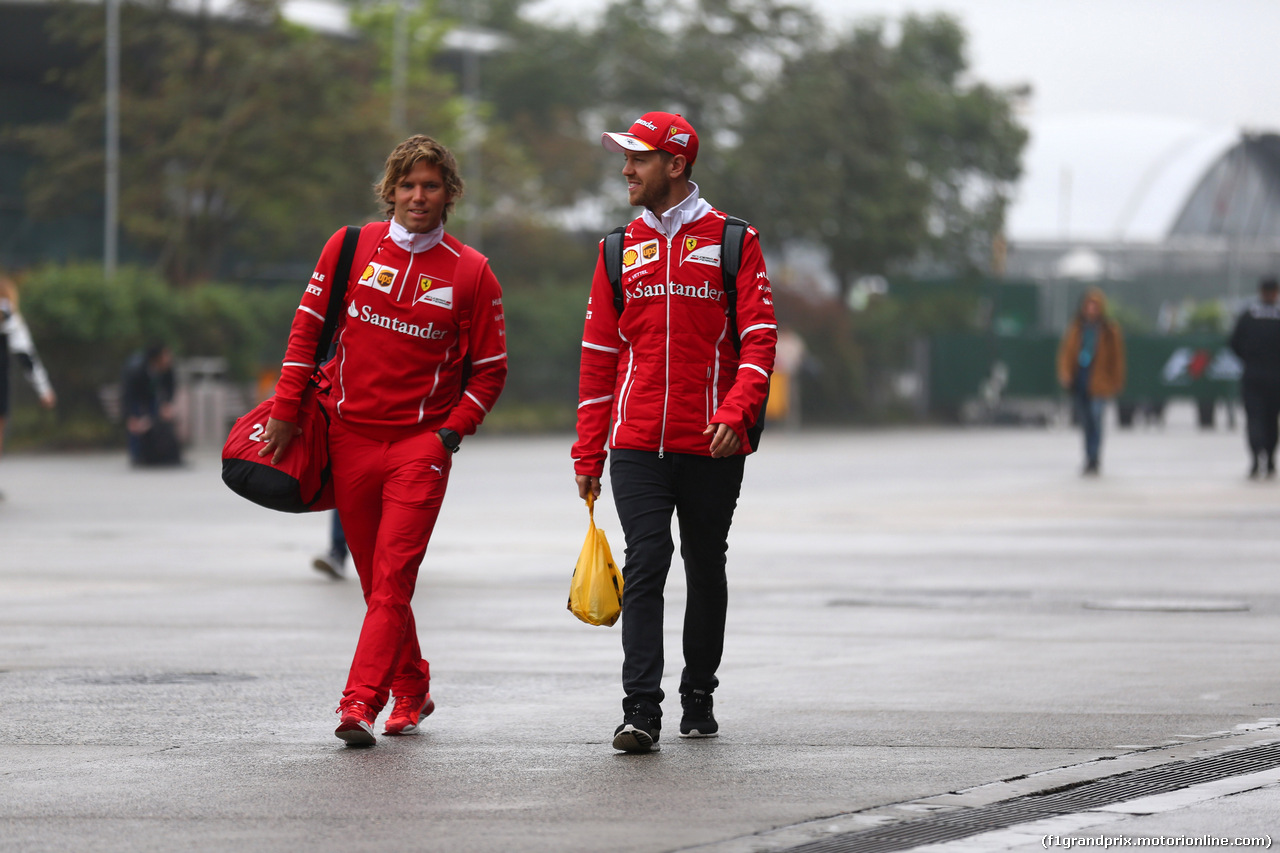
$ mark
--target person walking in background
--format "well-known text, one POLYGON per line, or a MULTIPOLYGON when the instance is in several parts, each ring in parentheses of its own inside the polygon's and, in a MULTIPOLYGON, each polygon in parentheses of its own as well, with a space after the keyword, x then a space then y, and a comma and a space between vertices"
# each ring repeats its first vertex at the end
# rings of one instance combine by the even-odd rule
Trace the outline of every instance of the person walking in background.
POLYGON ((328 551, 315 557, 312 564, 313 568, 335 580, 344 580, 346 575, 346 562, 349 550, 338 512, 334 510, 331 514, 330 539, 330 546, 328 551))
POLYGON ((38 396, 42 406, 51 410, 56 404, 56 397, 47 372, 39 358, 29 331, 18 309, 18 294, 16 284, 6 276, 0 275, 0 454, 3 449, 4 435, 10 408, 10 357, 15 358, 38 396))
POLYGON ((336 354, 322 370, 332 389, 321 397, 330 416, 329 443, 336 505, 368 608, 341 701, 336 736, 352 746, 374 746, 374 722, 392 696, 396 700, 383 734, 417 734, 422 719, 433 711, 428 663, 422 656, 411 602, 419 569, 444 497, 454 453, 492 409, 506 382, 507 362, 501 288, 483 256, 444 231, 447 216, 465 189, 453 154, 434 139, 417 134, 392 150, 376 192, 390 218, 363 226, 349 282, 333 282, 345 232, 342 228, 328 240, 295 315, 261 454, 280 462, 294 436, 301 397, 314 368, 313 360, 333 285, 346 287, 345 308, 337 334, 336 354))
POLYGON ((1259 285, 1259 301, 1251 305, 1239 315, 1229 340, 1230 347, 1243 364, 1241 391, 1247 426, 1247 436, 1251 460, 1248 476, 1255 479, 1264 472, 1270 478, 1276 475, 1275 455, 1277 446, 1280 415, 1280 287, 1275 278, 1266 278, 1259 285))
POLYGON ((614 732, 613 748, 629 752, 650 752, 660 739, 663 667, 663 592, 673 553, 670 516, 677 514, 688 591, 683 631, 684 668, 680 680, 682 737, 710 737, 719 733, 712 700, 723 650, 727 600, 726 562, 727 540, 743 477, 745 455, 754 451, 748 431, 761 417, 778 340, 770 284, 755 229, 742 232, 736 301, 729 305, 721 280, 727 217, 702 199, 690 176, 698 151, 698 135, 682 116, 653 111, 639 118, 627 132, 602 135, 604 148, 623 155, 629 203, 644 210, 627 226, 618 250, 619 294, 615 294, 603 240, 588 301, 581 353, 577 437, 572 453, 579 497, 599 496, 605 460, 609 459, 613 496, 626 539, 622 612, 624 719, 614 732), (624 300, 620 314, 614 299, 624 300))
POLYGON ((1119 325, 1107 315, 1106 296, 1100 289, 1092 288, 1081 298, 1077 314, 1070 323, 1061 341, 1057 355, 1057 374, 1060 385, 1071 392, 1075 410, 1083 428, 1085 453, 1084 475, 1099 474, 1103 416, 1105 401, 1119 394, 1125 385, 1126 363, 1123 336, 1119 325))
POLYGON ((127 360, 122 372, 121 391, 121 405, 128 437, 128 450, 131 464, 139 466, 176 465, 182 462, 176 429, 174 400, 176 388, 171 350, 166 344, 157 343, 135 353, 127 360))

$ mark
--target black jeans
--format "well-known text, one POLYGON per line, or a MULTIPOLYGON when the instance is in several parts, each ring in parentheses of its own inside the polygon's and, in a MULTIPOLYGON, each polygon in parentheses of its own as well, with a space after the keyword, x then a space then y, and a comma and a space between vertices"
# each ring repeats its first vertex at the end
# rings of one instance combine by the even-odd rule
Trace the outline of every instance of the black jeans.
POLYGON ((712 692, 718 684, 716 673, 722 657, 727 603, 726 559, 728 534, 742 483, 745 455, 718 459, 693 455, 666 453, 661 459, 656 452, 616 449, 610 452, 610 475, 614 499, 626 540, 622 618, 624 710, 639 705, 649 716, 660 716, 662 702, 664 589, 674 550, 670 527, 673 510, 677 516, 687 584, 687 598, 683 631, 684 668, 680 685, 681 694, 696 689, 712 692))
POLYGON ((1242 382, 1241 389, 1247 424, 1247 431, 1250 450, 1254 458, 1264 454, 1269 462, 1274 459, 1278 441, 1278 420, 1280 420, 1280 384, 1269 381, 1261 381, 1251 378, 1247 378, 1242 382))

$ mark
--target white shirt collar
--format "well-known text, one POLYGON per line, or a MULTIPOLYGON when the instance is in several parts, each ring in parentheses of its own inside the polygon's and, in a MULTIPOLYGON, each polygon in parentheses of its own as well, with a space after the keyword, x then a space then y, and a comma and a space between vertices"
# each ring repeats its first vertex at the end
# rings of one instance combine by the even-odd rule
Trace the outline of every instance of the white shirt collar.
POLYGON ((673 236, 688 223, 695 221, 710 212, 713 208, 706 202, 701 200, 698 185, 690 181, 690 194, 680 202, 658 216, 647 208, 641 213, 644 222, 659 233, 669 238, 673 236))
POLYGON ((432 231, 424 233, 413 233, 404 228, 399 222, 392 218, 390 222, 389 236, 397 246, 412 253, 424 252, 434 247, 440 243, 444 235, 444 228, 443 223, 432 231))

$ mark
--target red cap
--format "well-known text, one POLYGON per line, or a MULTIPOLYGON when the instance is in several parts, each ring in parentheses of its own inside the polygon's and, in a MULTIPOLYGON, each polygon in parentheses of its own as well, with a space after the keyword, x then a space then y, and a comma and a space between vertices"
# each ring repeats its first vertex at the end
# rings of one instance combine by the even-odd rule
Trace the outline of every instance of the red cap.
POLYGON ((602 145, 607 150, 617 152, 662 150, 672 154, 684 155, 691 166, 696 159, 699 145, 698 136, 692 127, 682 116, 665 112, 656 111, 647 113, 635 121, 626 133, 606 132, 602 134, 602 145))

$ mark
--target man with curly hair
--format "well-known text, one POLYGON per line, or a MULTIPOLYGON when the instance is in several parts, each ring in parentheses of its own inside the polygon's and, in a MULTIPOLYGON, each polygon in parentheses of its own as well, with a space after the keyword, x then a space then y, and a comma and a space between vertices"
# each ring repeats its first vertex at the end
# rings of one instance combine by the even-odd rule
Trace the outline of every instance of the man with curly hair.
POLYGON ((389 219, 363 226, 347 283, 333 280, 346 229, 338 230, 326 245, 295 315, 262 454, 281 460, 295 434, 301 397, 314 368, 313 360, 333 285, 345 288, 344 310, 336 335, 335 353, 322 372, 330 387, 322 402, 330 417, 329 439, 336 506, 368 607, 339 709, 336 736, 352 746, 374 746, 374 722, 391 697, 395 701, 383 734, 412 735, 432 709, 429 667, 421 652, 411 602, 419 568, 443 500, 454 454, 490 411, 504 386, 507 367, 501 288, 483 256, 445 232, 446 218, 464 189, 453 154, 429 136, 413 136, 390 154, 383 178, 375 187, 389 219))

